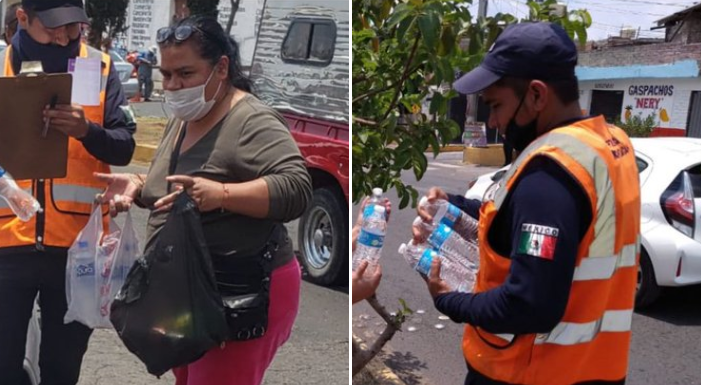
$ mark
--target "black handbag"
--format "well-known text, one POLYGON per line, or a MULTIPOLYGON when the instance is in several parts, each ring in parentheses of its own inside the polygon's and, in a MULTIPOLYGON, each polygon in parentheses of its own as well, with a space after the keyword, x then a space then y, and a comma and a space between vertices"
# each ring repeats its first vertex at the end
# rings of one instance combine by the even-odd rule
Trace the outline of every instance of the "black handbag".
POLYGON ((202 229, 199 212, 195 203, 186 193, 181 193, 176 199, 172 209, 152 248, 132 266, 121 289, 112 304, 110 319, 125 346, 145 364, 149 373, 159 376, 172 368, 188 364, 197 360, 211 349, 221 345, 227 339, 228 331, 222 300, 217 290, 211 260, 202 229))
POLYGON ((281 245, 287 240, 286 231, 283 225, 276 224, 262 249, 257 252, 247 256, 221 257, 214 256, 215 276, 218 289, 224 305, 229 332, 228 340, 238 341, 259 338, 263 336, 267 330, 271 276, 272 272, 272 260, 281 245))

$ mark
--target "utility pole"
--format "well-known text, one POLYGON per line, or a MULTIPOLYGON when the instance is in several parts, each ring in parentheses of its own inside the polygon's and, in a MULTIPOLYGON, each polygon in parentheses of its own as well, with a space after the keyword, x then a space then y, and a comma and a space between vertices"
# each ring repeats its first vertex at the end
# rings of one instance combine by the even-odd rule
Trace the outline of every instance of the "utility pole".
POLYGON ((478 8, 478 12, 477 14, 478 18, 485 18, 487 13, 488 0, 479 0, 478 8))

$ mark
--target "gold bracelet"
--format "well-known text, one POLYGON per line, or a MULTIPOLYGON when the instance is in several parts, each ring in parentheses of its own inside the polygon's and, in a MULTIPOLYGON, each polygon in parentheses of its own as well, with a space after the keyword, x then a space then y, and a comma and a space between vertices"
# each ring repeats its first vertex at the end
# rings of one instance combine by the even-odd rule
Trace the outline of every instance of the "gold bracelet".
POLYGON ((228 186, 227 187, 226 183, 222 183, 223 192, 220 207, 220 209, 222 213, 226 211, 224 205, 225 201, 228 199, 228 195, 229 191, 228 186))
POLYGON ((137 197, 140 195, 145 183, 144 179, 138 174, 129 174, 129 178, 131 182, 137 186, 137 197))

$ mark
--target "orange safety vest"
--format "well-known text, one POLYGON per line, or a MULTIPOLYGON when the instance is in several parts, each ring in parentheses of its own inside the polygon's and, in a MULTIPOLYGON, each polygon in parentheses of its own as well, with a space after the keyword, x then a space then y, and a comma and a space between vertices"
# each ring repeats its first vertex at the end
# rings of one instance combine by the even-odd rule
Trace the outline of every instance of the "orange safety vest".
POLYGON ((587 194, 592 208, 592 222, 578 248, 575 271, 566 310, 558 325, 548 333, 519 335, 495 334, 471 325, 466 326, 463 341, 464 356, 471 367, 489 378, 511 384, 532 385, 569 385, 592 380, 616 381, 626 378, 639 253, 640 201, 638 173, 632 146, 628 138, 621 129, 608 124, 599 116, 553 130, 539 137, 522 153, 504 177, 505 184, 495 189, 494 200, 483 203, 479 220, 480 267, 474 292, 483 292, 501 286, 509 275, 511 260, 496 253, 489 244, 487 236, 496 215, 527 164, 536 156, 546 156, 555 161, 575 178, 587 194))
MULTIPOLYGON (((70 137, 68 146, 67 177, 58 179, 38 180, 18 180, 17 184, 23 189, 36 197, 42 208, 30 221, 25 223, 16 218, 4 201, 0 199, 0 247, 35 246, 37 250, 44 250, 44 246, 65 248, 70 247, 78 234, 87 223, 96 194, 103 192, 106 185, 93 177, 93 172, 110 173, 110 167, 89 154, 80 141, 70 137)), ((80 57, 99 58, 102 62, 102 74, 99 106, 84 106, 86 119, 96 124, 103 125, 107 80, 111 64, 110 56, 81 43, 80 57)), ((0 62, 0 72, 5 76, 15 76, 11 58, 12 48, 7 47, 4 62, 0 62)), ((104 218, 104 225, 108 226, 108 217, 104 218)))

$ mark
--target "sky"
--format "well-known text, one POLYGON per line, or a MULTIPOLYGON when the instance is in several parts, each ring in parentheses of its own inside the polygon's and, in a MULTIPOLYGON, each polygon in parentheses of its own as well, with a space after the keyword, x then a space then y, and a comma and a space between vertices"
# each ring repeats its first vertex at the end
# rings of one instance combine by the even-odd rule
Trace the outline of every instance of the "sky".
MULTIPOLYGON (((560 0, 561 3, 567 4, 569 10, 586 8, 591 15, 593 22, 588 31, 589 40, 600 40, 612 36, 618 36, 622 26, 629 27, 640 30, 639 37, 664 38, 664 30, 651 31, 650 28, 657 25, 655 21, 694 5, 701 0, 560 0)), ((524 18, 528 11, 525 0, 488 0, 488 15, 493 15, 499 12, 513 14, 524 18)), ((472 13, 476 15, 478 0, 473 0, 473 4, 470 8, 472 13)))

